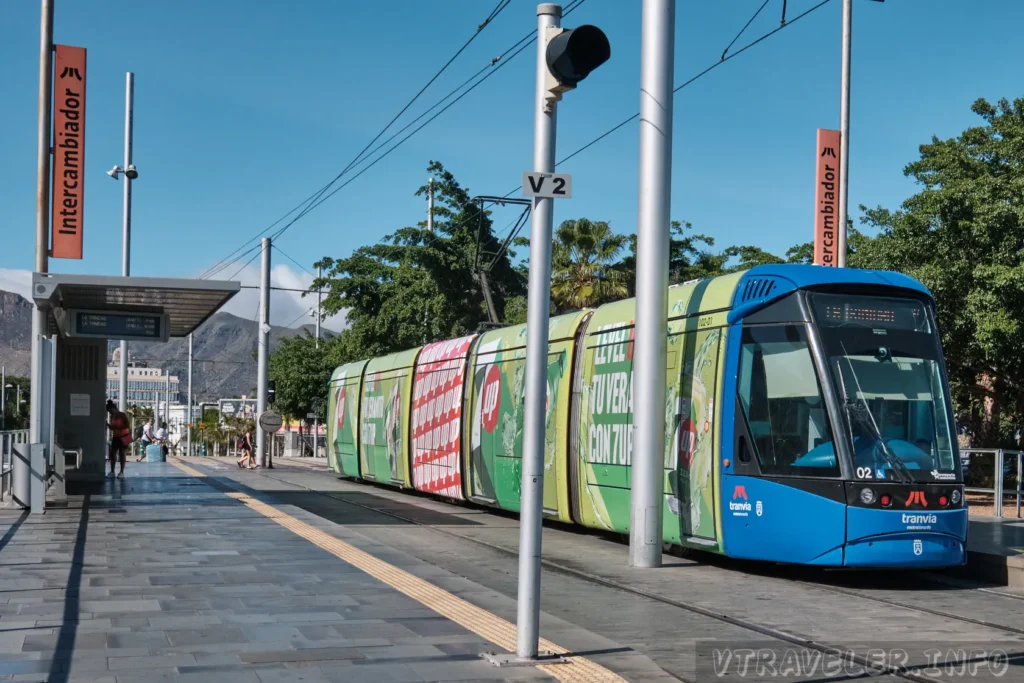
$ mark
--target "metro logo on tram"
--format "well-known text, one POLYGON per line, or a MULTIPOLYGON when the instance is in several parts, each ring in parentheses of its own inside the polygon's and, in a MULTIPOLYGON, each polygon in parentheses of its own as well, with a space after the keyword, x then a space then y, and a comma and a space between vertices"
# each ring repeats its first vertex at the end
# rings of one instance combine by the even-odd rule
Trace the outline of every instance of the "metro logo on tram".
POLYGON ((732 498, 734 500, 741 497, 743 500, 747 500, 747 495, 745 490, 745 486, 741 485, 737 485, 734 490, 732 498))
POLYGON ((926 507, 928 503, 925 497, 924 491, 917 490, 919 491, 911 491, 904 506, 908 507, 915 503, 926 507))

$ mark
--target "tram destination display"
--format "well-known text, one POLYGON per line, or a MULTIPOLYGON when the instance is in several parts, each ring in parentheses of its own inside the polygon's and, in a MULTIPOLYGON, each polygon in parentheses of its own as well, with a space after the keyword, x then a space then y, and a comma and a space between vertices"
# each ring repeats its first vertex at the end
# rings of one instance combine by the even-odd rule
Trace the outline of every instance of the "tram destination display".
POLYGON ((131 339, 155 341, 168 341, 168 315, 159 313, 145 313, 85 310, 68 310, 62 318, 62 325, 68 337, 107 339, 131 339))
POLYGON ((813 298, 816 316, 819 324, 827 326, 858 325, 872 327, 926 332, 930 331, 924 305, 918 300, 868 296, 855 296, 824 294, 814 294, 813 298))

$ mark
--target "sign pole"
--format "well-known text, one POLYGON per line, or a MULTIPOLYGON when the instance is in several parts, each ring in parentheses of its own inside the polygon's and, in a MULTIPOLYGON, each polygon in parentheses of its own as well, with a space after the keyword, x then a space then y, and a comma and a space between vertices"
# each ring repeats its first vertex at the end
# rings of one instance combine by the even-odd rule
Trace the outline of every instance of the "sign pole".
MULTIPOLYGON (((539 634, 545 426, 551 269, 551 252, 554 198, 534 197, 531 215, 530 254, 523 440, 517 616, 517 656, 523 659, 537 659, 539 634)), ((552 103, 549 109, 545 109, 547 92, 545 84, 548 71, 546 56, 549 28, 560 28, 562 7, 554 4, 542 4, 537 7, 538 25, 533 172, 548 173, 554 172, 555 158, 557 105, 552 103)))
MULTIPOLYGON (((261 262, 260 297, 258 340, 258 372, 257 395, 257 414, 261 415, 267 410, 268 380, 269 311, 270 303, 271 243, 271 238, 263 238, 261 242, 262 249, 261 262)), ((271 467, 266 445, 266 433, 261 428, 257 433, 257 455, 260 466, 267 468, 271 467)))
POLYGON ((193 454, 192 449, 193 402, 193 335, 191 332, 188 338, 188 397, 187 420, 187 454, 190 458, 193 454))
POLYGON ((847 256, 848 192, 849 127, 850 119, 850 82, 852 31, 852 0, 843 0, 842 57, 841 88, 840 153, 838 235, 838 267, 846 267, 847 256))
MULTIPOLYGON (((41 0, 37 146, 36 242, 35 257, 35 272, 47 274, 49 253, 48 240, 50 185, 52 70, 53 48, 53 0, 41 0)), ((31 365, 31 386, 36 387, 40 379, 42 337, 47 331, 47 315, 37 304, 32 316, 31 365)), ((39 399, 41 392, 34 390, 30 392, 30 441, 37 444, 43 440, 40 431, 42 405, 39 399)))
POLYGON ((629 566, 650 568, 661 567, 667 347, 669 227, 670 221, 675 0, 644 0, 642 18, 639 191, 634 369, 635 376, 630 534, 629 566))
MULTIPOLYGON (((122 275, 127 278, 130 274, 131 206, 131 180, 126 172, 124 176, 123 199, 123 234, 122 257, 122 275)), ((127 72, 125 98, 124 168, 127 169, 132 163, 133 109, 134 77, 133 72, 127 72)), ((128 344, 127 340, 120 341, 119 411, 124 412, 127 406, 128 380, 128 344)))

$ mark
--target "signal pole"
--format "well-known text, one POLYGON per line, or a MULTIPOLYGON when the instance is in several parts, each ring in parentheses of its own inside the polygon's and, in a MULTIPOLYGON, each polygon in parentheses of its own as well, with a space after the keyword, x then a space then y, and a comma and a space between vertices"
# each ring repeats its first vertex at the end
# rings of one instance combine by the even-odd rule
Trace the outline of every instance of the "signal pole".
POLYGON ((675 0, 644 0, 642 13, 641 62, 639 200, 634 363, 634 410, 629 563, 635 567, 661 567, 666 378, 668 259, 669 247, 675 10, 675 0))
MULTIPOLYGON (((48 273, 49 243, 49 216, 51 144, 51 124, 53 41, 53 21, 54 5, 53 0, 41 0, 37 146, 36 244, 35 249, 35 272, 48 273)), ((29 438, 31 443, 39 443, 43 441, 41 430, 41 370, 41 338, 47 331, 47 314, 36 305, 32 315, 31 361, 30 379, 33 388, 30 394, 29 438)))
POLYGON ((850 98, 850 79, 852 32, 852 8, 853 0, 843 0, 842 57, 841 88, 840 157, 838 233, 838 267, 846 267, 847 255, 849 140, 850 98))
MULTIPOLYGON (((321 290, 318 285, 317 296, 316 318, 315 329, 315 348, 319 349, 320 330, 321 322, 321 290)), ((314 410, 315 415, 314 419, 313 434, 313 457, 317 457, 318 453, 318 441, 319 429, 318 410, 314 410)), ((317 277, 318 281, 322 275, 322 268, 318 266, 317 277)))
MULTIPOLYGON (((517 656, 522 659, 537 659, 539 631, 545 425, 551 269, 551 247, 553 224, 553 198, 535 197, 531 213, 530 259, 524 410, 517 617, 517 656)), ((537 9, 538 24, 533 163, 533 172, 553 172, 555 163, 557 104, 546 107, 547 49, 550 29, 560 28, 562 7, 554 4, 540 4, 537 9)))
MULTIPOLYGON (((271 244, 271 238, 262 238, 259 322, 258 335, 258 373, 257 396, 257 416, 261 415, 267 410, 268 380, 269 313, 270 301, 271 244)), ((257 442, 257 456, 261 467, 268 468, 268 457, 266 445, 266 434, 262 428, 256 428, 257 442)))

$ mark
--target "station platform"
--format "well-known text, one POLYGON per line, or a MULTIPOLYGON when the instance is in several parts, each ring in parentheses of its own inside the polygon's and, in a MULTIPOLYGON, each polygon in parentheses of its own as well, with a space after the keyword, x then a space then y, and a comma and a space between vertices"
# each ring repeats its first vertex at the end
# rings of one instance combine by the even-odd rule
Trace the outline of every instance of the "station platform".
MULTIPOLYGON (((232 459, 172 458, 166 463, 130 463, 127 477, 70 494, 68 505, 37 517, 0 509, 0 680, 39 681, 391 681, 552 680, 573 681, 711 681, 712 648, 792 648, 822 653, 836 648, 854 653, 851 664, 874 647, 901 648, 923 662, 926 648, 999 649, 1012 655, 1017 679, 1024 679, 1024 624, 1019 615, 1023 593, 914 574, 812 573, 704 558, 689 560, 667 555, 660 570, 628 569, 625 544, 556 524, 544 527, 541 648, 561 653, 568 663, 496 669, 479 654, 514 650, 518 528, 515 517, 340 479, 316 461, 278 459, 273 470, 240 471, 232 459)), ((874 680, 907 680, 898 669, 884 667, 874 680)), ((743 677, 713 676, 714 680, 760 680, 743 677)), ((789 680, 824 680, 819 673, 789 680)))

